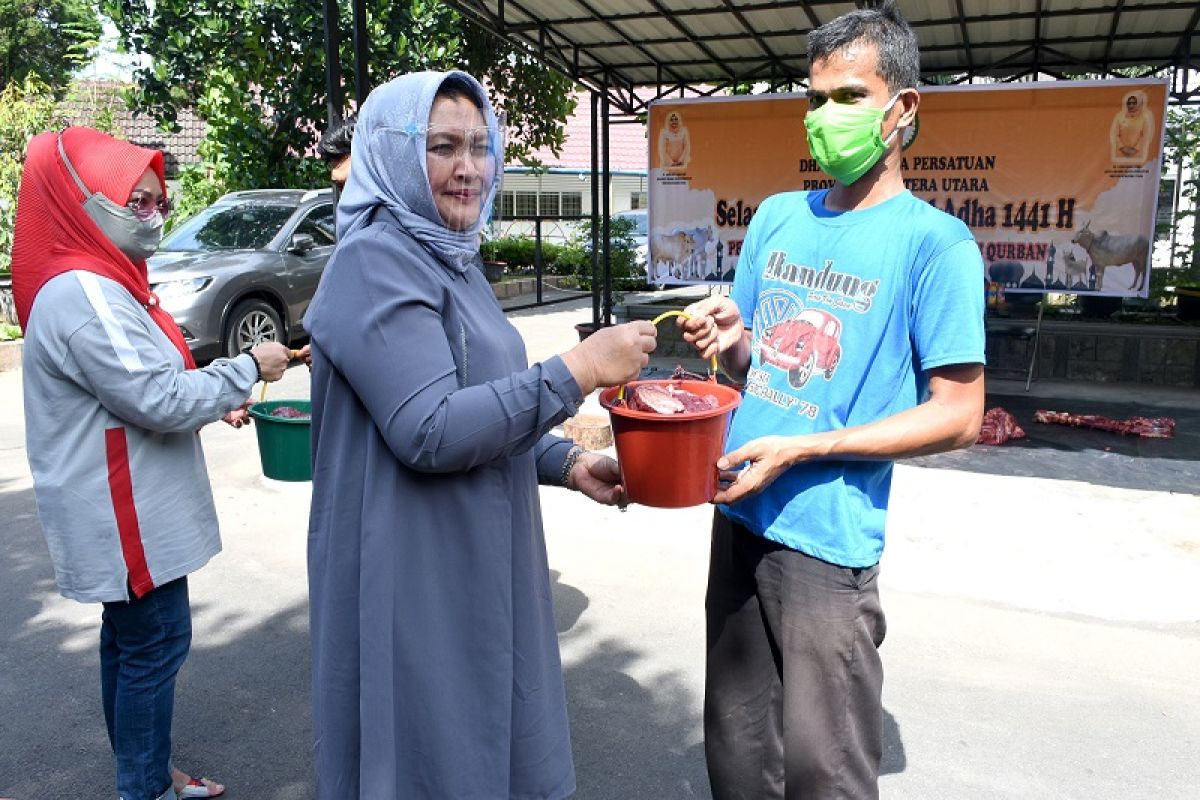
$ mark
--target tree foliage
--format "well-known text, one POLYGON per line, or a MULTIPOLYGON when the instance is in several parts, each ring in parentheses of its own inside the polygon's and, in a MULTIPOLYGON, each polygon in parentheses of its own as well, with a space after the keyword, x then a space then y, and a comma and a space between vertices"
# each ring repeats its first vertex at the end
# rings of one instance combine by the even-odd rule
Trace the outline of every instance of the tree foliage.
MULTIPOLYGON (((183 174, 184 206, 200 207, 224 191, 247 188, 320 185, 328 182, 326 169, 308 154, 326 124, 323 3, 318 0, 101 0, 101 9, 115 20, 125 48, 152 56, 152 64, 138 72, 132 100, 137 108, 172 126, 180 109, 193 106, 209 126, 200 153, 204 161, 183 174)), ((416 70, 462 68, 491 84, 505 109, 511 136, 509 157, 527 159, 538 146, 562 147, 562 122, 573 109, 569 80, 548 71, 470 25, 444 3, 432 0, 367 0, 370 40, 370 77, 375 85, 395 75, 416 70)), ((350 4, 341 1, 341 30, 345 33, 340 52, 349 104, 356 108, 350 4)))
POLYGON ((101 25, 93 3, 88 0, 0 0, 0 90, 15 82, 22 82, 31 74, 58 90, 66 85, 72 72, 92 61, 101 33, 101 25))
POLYGON ((18 82, 11 82, 0 91, 0 272, 8 272, 11 262, 11 249, 17 196, 28 140, 39 133, 61 127, 62 121, 52 87, 29 74, 18 82))
POLYGON ((1173 268, 1162 272, 1161 283, 1200 285, 1200 164, 1200 108, 1179 106, 1168 109, 1164 143, 1163 172, 1166 177, 1172 177, 1178 167, 1182 178, 1178 193, 1182 201, 1174 216, 1173 225, 1178 229, 1182 221, 1190 219, 1192 223, 1192 241, 1188 243, 1177 242, 1172 257, 1173 268))

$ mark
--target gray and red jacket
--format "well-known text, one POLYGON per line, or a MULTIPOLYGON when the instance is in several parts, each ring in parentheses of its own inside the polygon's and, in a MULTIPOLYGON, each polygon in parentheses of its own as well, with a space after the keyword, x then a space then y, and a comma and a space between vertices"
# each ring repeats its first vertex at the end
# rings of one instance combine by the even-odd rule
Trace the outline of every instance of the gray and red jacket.
POLYGON ((198 429, 239 407, 248 398, 258 373, 250 356, 218 360, 203 369, 184 370, 182 355, 136 300, 120 284, 97 274, 77 270, 56 275, 39 290, 28 320, 22 357, 27 448, 39 514, 62 595, 83 602, 123 601, 197 570, 221 550, 218 525, 198 429))

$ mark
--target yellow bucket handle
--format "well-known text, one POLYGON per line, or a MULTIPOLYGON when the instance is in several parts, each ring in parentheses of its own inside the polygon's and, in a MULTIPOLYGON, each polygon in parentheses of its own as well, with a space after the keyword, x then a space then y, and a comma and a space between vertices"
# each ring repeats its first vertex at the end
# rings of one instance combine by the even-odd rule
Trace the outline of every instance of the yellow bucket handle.
MULTIPOLYGON (((665 319, 678 316, 688 320, 691 316, 682 310, 671 310, 662 313, 652 320, 652 324, 656 326, 665 319)), ((711 379, 715 380, 718 369, 718 361, 716 355, 711 356, 711 379)), ((617 397, 620 400, 624 400, 626 387, 623 383, 618 390, 617 397)))

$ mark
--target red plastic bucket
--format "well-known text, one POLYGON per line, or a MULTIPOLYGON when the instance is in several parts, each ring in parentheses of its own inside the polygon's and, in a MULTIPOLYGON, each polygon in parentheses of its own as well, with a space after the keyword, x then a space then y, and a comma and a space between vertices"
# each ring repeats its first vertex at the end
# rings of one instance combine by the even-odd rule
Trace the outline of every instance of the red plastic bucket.
POLYGON ((740 403, 741 395, 736 389, 713 382, 689 380, 653 380, 632 382, 626 385, 628 390, 647 384, 672 385, 700 395, 714 395, 720 404, 714 410, 666 415, 633 410, 623 404, 614 406, 620 387, 606 388, 600 395, 600 404, 609 410, 617 454, 628 499, 632 502, 659 508, 679 508, 711 502, 718 488, 718 471, 715 464, 723 453, 731 413, 740 403))

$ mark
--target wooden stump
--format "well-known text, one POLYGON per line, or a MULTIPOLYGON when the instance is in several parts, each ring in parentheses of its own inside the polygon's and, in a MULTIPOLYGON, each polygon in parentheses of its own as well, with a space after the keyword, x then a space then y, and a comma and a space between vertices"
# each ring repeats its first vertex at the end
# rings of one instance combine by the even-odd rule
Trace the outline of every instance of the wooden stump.
POLYGON ((598 450, 606 448, 613 444, 612 434, 608 416, 582 414, 567 420, 563 423, 564 435, 579 445, 589 450, 598 450))

